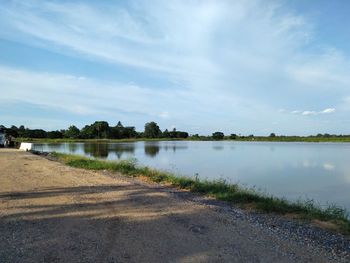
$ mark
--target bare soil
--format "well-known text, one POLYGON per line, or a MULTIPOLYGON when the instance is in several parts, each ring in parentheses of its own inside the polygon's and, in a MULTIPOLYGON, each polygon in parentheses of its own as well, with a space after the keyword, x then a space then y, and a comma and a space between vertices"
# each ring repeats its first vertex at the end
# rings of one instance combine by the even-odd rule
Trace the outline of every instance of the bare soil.
POLYGON ((125 178, 116 174, 112 176, 106 172, 96 172, 72 168, 29 153, 8 149, 0 149, 0 262, 219 262, 327 262, 340 260, 318 246, 311 244, 302 244, 272 231, 267 231, 255 224, 235 217, 229 212, 192 200, 187 200, 170 191, 164 191, 163 187, 145 183, 138 180, 125 178))

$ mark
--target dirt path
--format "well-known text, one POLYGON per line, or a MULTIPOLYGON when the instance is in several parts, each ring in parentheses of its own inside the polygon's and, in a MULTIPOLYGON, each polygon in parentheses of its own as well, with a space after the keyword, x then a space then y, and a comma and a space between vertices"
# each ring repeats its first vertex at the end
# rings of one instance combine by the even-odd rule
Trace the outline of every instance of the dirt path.
POLYGON ((265 231, 260 227, 241 219, 235 218, 231 214, 200 203, 180 198, 175 194, 133 180, 107 176, 102 172, 94 172, 71 168, 28 153, 5 149, 0 149, 0 262, 218 262, 331 262, 331 254, 316 246, 304 245, 270 231, 265 231))

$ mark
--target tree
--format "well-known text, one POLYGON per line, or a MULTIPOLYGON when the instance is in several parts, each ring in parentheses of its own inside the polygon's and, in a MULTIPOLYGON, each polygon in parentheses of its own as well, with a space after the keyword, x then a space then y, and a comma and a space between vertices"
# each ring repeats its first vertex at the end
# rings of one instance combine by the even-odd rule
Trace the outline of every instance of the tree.
POLYGON ((144 136, 147 138, 160 138, 162 133, 159 127, 156 123, 152 121, 145 124, 144 136))
POLYGON ((26 137, 24 136, 25 130, 25 128, 22 124, 18 129, 18 137, 26 137))
POLYGON ((162 135, 163 135, 164 138, 169 138, 170 137, 170 133, 169 133, 168 129, 165 129, 162 135))
POLYGON ((47 136, 47 132, 41 129, 34 129, 32 130, 27 128, 24 133, 24 137, 29 138, 46 138, 47 136))
POLYGON ((220 140, 224 139, 224 133, 220 132, 215 132, 212 134, 212 138, 215 140, 220 140))
POLYGON ((72 125, 64 132, 64 136, 68 138, 72 138, 75 139, 79 137, 80 133, 80 131, 76 126, 72 125))
POLYGON ((191 136, 193 139, 199 139, 200 138, 199 134, 195 134, 191 136))
POLYGON ((14 137, 18 137, 18 128, 16 126, 12 125, 11 127, 5 130, 7 135, 14 137))
POLYGON ((237 135, 235 134, 231 134, 229 138, 232 140, 236 140, 237 139, 237 135))
POLYGON ((123 138, 133 138, 137 137, 137 133, 135 129, 135 127, 131 126, 127 127, 124 127, 123 130, 123 138))
POLYGON ((275 133, 271 133, 269 137, 276 137, 275 133))
POLYGON ((49 131, 51 132, 47 132, 47 137, 51 139, 62 138, 63 136, 63 134, 59 131, 49 131))
POLYGON ((109 126, 108 122, 104 121, 96 121, 92 126, 94 130, 94 137, 100 139, 100 138, 104 138, 104 139, 108 137, 109 127, 109 126))
POLYGON ((109 133, 110 129, 108 122, 104 121, 97 121, 90 125, 86 125, 81 131, 80 134, 82 138, 87 139, 95 139, 108 138, 109 133))
POLYGON ((188 138, 189 136, 189 134, 187 132, 179 131, 177 132, 177 136, 175 137, 180 138, 188 138))
POLYGON ((109 137, 113 139, 119 139, 124 138, 124 127, 120 121, 118 121, 117 125, 114 127, 112 127, 110 128, 109 137))

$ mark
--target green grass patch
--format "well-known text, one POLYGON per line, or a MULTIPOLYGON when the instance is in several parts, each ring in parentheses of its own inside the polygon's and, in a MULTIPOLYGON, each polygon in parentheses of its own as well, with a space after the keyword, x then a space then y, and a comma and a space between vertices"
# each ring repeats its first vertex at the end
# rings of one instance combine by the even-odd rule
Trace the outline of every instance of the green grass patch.
POLYGON ((257 210, 270 213, 287 214, 292 214, 299 218, 310 220, 316 219, 322 221, 334 223, 338 230, 344 234, 350 234, 350 222, 348 212, 344 209, 333 205, 323 208, 315 204, 312 200, 292 202, 282 198, 278 198, 260 193, 253 189, 245 189, 236 184, 229 184, 223 180, 215 180, 211 181, 181 176, 147 167, 138 166, 135 160, 125 160, 116 162, 91 159, 79 156, 56 153, 50 155, 67 165, 74 167, 92 170, 107 170, 119 172, 125 175, 134 177, 139 176, 144 176, 157 183, 165 183, 181 189, 186 189, 194 193, 198 193, 214 197, 219 200, 230 202, 243 207, 248 206, 257 210))

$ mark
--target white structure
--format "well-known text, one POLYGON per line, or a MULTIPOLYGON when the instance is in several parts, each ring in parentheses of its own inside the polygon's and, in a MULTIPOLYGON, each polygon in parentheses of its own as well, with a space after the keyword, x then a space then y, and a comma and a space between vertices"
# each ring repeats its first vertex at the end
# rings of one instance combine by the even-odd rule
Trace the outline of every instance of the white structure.
POLYGON ((32 143, 21 143, 19 150, 20 149, 21 150, 28 151, 32 149, 32 143))

